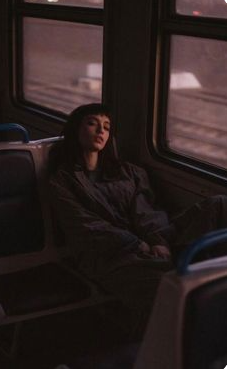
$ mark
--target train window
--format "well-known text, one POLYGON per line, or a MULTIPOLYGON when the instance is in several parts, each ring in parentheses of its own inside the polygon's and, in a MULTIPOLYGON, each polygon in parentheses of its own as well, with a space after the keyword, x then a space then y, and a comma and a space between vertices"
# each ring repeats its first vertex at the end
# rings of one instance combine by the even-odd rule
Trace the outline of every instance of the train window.
POLYGON ((227 0, 177 0, 176 3, 176 8, 178 13, 186 15, 212 17, 223 18, 227 18, 227 0))
POLYGON ((92 7, 103 8, 104 3, 103 5, 104 0, 26 0, 23 2, 34 3, 44 4, 61 5, 75 6, 86 7, 92 7))
POLYGON ((226 123, 227 111, 226 99, 227 99, 226 81, 227 69, 227 42, 221 40, 195 37, 182 35, 172 35, 170 45, 170 72, 168 98, 166 134, 167 145, 170 150, 180 154, 210 163, 220 167, 227 168, 227 127, 226 123))
POLYGON ((76 106, 82 104, 101 100, 102 90, 102 52, 103 28, 100 26, 29 17, 24 17, 23 22, 23 41, 24 45, 23 54, 23 94, 24 99, 35 103, 67 114, 76 106))

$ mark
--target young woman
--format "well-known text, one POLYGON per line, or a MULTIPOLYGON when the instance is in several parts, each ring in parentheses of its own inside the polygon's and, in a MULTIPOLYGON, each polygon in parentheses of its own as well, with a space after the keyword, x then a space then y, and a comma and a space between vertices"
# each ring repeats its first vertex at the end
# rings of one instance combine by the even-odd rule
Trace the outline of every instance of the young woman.
POLYGON ((169 220, 166 213, 157 209, 147 176, 144 170, 137 166, 126 162, 122 163, 116 158, 113 142, 113 124, 110 112, 103 104, 89 104, 75 109, 69 117, 64 129, 64 139, 58 150, 57 168, 53 174, 50 181, 53 208, 60 227, 64 233, 66 245, 72 249, 79 269, 90 277, 96 280, 107 289, 116 295, 127 305, 133 309, 150 309, 158 284, 163 272, 172 268, 171 255, 180 246, 187 244, 204 233, 218 228, 227 227, 227 201, 225 196, 216 196, 195 205, 174 220, 169 220))

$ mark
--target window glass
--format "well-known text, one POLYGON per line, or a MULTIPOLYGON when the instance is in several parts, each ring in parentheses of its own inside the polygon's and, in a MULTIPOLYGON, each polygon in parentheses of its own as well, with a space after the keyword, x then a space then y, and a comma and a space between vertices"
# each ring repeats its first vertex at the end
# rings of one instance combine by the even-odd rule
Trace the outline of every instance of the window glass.
POLYGON ((216 40, 174 35, 171 40, 170 74, 166 132, 167 144, 170 149, 176 152, 223 167, 227 168, 227 42, 216 40))
POLYGON ((186 15, 199 16, 217 17, 220 18, 227 18, 227 0, 176 0, 176 8, 178 13, 186 15))
POLYGON ((86 7, 94 7, 103 8, 104 4, 104 0, 24 0, 25 2, 32 3, 46 4, 59 5, 75 6, 86 7))
POLYGON ((47 20, 31 18, 24 18, 24 44, 23 67, 23 87, 24 99, 52 109, 67 113, 77 106, 92 102, 97 102, 101 100, 102 90, 102 60, 103 28, 100 26, 89 25, 51 20, 47 20))

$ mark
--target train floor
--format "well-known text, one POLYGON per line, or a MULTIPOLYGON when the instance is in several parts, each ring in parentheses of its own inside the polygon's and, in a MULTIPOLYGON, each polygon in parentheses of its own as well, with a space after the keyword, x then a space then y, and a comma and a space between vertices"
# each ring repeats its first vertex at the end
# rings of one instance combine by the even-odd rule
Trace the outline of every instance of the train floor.
MULTIPOLYGON (((130 325, 125 318, 124 314, 119 306, 114 304, 108 305, 92 307, 81 310, 52 315, 24 322, 21 328, 16 353, 14 359, 9 360, 2 354, 0 354, 0 368, 3 369, 117 369, 131 369, 136 358, 140 340, 136 335, 132 335, 130 325)), ((0 342, 3 347, 9 340, 13 327, 9 326, 2 326, 0 329, 0 342)))

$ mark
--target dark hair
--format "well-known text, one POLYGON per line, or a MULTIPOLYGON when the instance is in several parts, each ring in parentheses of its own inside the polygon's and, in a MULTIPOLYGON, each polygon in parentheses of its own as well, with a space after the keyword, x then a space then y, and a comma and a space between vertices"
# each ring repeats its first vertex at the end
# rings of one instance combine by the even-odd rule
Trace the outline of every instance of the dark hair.
POLYGON ((84 118, 89 115, 105 115, 109 118, 111 122, 110 129, 110 135, 108 140, 103 150, 99 154, 99 163, 104 171, 109 171, 107 170, 116 166, 118 162, 115 144, 113 136, 113 126, 112 115, 109 107, 104 104, 100 103, 91 103, 93 104, 82 105, 73 110, 68 117, 66 122, 62 133, 64 137, 64 139, 57 149, 58 153, 56 158, 59 164, 63 163, 67 166, 72 168, 76 163, 83 164, 81 161, 82 159, 82 148, 79 142, 79 132, 80 126, 84 118))

